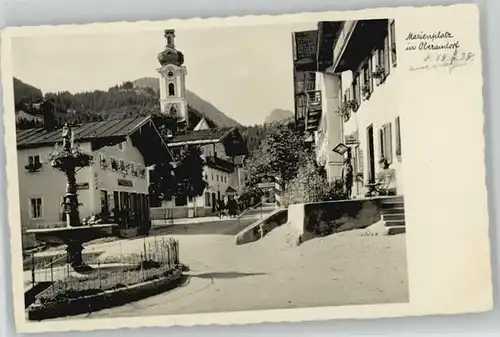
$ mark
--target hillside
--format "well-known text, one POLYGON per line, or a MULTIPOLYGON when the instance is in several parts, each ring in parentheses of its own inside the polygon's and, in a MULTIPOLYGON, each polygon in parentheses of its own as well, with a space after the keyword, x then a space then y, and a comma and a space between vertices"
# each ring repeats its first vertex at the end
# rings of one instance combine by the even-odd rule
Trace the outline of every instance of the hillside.
MULTIPOLYGON (((70 110, 74 110, 73 114, 65 116, 64 120, 71 123, 82 123, 90 121, 146 115, 154 115, 160 113, 159 95, 158 91, 159 83, 157 78, 145 78, 132 82, 126 82, 112 87, 107 91, 97 90, 72 94, 66 91, 43 94, 41 90, 14 77, 14 93, 17 111, 21 109, 31 111, 31 104, 38 102, 44 97, 53 100, 57 112, 63 115, 70 110)), ((192 92, 188 92, 188 112, 192 127, 205 116, 211 126, 224 127, 236 126, 241 128, 241 125, 218 110, 209 103, 200 98, 192 92)))
POLYGON ((288 121, 294 117, 294 113, 288 110, 278 109, 274 109, 266 118, 265 124, 269 124, 275 122, 277 122, 288 121))
MULTIPOLYGON (((220 127, 237 127, 242 126, 237 122, 229 117, 215 107, 210 103, 201 98, 191 91, 187 90, 186 92, 186 96, 189 106, 193 109, 202 113, 220 127)), ((145 77, 136 80, 132 82, 135 88, 151 88, 157 93, 159 93, 159 79, 151 77, 145 77)))

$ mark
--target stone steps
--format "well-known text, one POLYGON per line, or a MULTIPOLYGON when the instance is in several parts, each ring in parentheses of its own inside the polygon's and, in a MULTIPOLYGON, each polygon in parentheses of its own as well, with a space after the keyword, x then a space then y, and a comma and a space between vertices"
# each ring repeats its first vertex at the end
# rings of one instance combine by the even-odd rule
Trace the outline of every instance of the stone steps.
POLYGON ((381 217, 385 224, 386 228, 386 234, 391 235, 404 234, 406 226, 405 220, 404 199, 401 195, 393 198, 387 198, 381 201, 381 217))
POLYGON ((394 214, 394 213, 392 214, 382 214, 382 220, 387 221, 400 220, 404 221, 405 219, 405 214, 403 213, 398 213, 394 214))
POLYGON ((397 226, 395 227, 388 227, 387 230, 387 235, 391 235, 404 234, 406 233, 405 228, 405 226, 397 226))

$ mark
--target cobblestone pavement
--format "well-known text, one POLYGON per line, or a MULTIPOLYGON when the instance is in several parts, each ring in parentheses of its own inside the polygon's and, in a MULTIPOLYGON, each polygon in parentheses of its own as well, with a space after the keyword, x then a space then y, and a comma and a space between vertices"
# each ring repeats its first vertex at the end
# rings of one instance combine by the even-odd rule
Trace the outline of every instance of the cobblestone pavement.
MULTIPOLYGON (((190 266, 189 278, 183 286, 166 293, 122 306, 78 316, 80 318, 98 318, 197 313, 342 305, 392 303, 403 303, 408 301, 405 235, 389 236, 365 236, 363 231, 351 231, 309 241, 298 247, 292 247, 288 240, 288 229, 285 225, 275 230, 259 241, 241 246, 236 246, 232 235, 172 235, 180 240, 180 255, 182 262, 190 266)), ((126 242, 130 249, 142 242, 137 240, 126 242)))

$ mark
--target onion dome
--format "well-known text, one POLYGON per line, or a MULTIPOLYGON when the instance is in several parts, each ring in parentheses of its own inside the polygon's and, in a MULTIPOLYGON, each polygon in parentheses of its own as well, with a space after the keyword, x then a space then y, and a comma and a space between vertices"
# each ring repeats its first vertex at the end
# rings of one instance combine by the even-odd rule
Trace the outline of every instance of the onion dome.
POLYGON ((166 46, 164 50, 158 55, 158 60, 162 66, 169 64, 180 66, 184 63, 184 55, 179 51, 175 49, 175 30, 171 29, 164 30, 164 36, 166 40, 166 46))
POLYGON ((184 63, 184 56, 182 52, 178 51, 174 48, 170 47, 167 46, 160 54, 159 52, 158 59, 159 63, 163 66, 169 64, 180 66, 184 63))

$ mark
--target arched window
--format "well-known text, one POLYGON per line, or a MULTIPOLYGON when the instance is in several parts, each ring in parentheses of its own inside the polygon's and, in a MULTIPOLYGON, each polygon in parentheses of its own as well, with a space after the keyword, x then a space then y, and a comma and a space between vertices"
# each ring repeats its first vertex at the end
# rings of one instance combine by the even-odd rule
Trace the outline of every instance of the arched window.
POLYGON ((175 87, 174 83, 170 83, 169 82, 168 87, 169 96, 175 96, 175 87))

